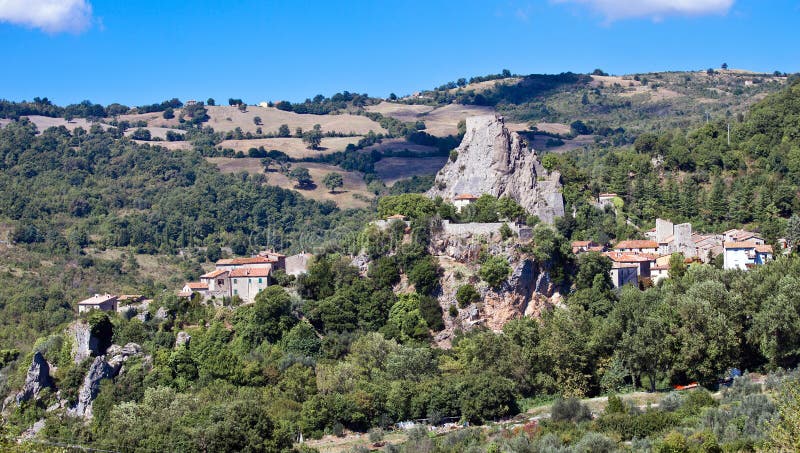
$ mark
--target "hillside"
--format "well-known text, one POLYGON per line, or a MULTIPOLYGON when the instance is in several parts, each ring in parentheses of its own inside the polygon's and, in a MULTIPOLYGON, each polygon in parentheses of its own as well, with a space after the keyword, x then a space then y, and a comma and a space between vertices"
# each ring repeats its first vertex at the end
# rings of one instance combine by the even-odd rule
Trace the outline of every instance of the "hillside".
MULTIPOLYGON (((758 231, 777 251, 779 237, 794 245, 800 241, 800 80, 721 71, 619 77, 595 75, 497 76, 388 101, 347 92, 294 104, 216 106, 172 100, 132 109, 86 103, 59 108, 42 99, 31 103, 0 103, 0 188, 0 391, 4 396, 0 450, 20 439, 61 444, 113 451, 287 451, 300 439, 314 439, 371 433, 374 438, 410 419, 436 425, 452 421, 452 435, 431 438, 424 427, 388 436, 408 451, 529 450, 534 448, 587 451, 703 445, 714 451, 769 450, 795 428, 786 414, 797 410, 797 371, 800 360, 800 259, 795 252, 741 272, 671 256, 667 278, 614 288, 611 259, 599 253, 574 252, 571 240, 594 240, 600 244, 641 237, 658 215, 714 232, 745 227, 758 231), (190 284, 208 272, 264 251, 314 252, 305 270, 290 276, 273 260, 256 278, 267 287, 246 302, 236 293, 211 299, 190 284), (148 297, 140 312, 91 310, 77 314, 77 300, 105 292, 148 297), (634 407, 609 395, 647 390, 658 407, 634 407), (717 390, 733 381, 732 391, 654 394, 680 385, 717 390), (771 375, 763 384, 731 378, 739 369, 771 375), (545 138, 565 141, 556 154, 529 148, 545 138), (616 191, 613 205, 597 207, 598 192, 616 191), (462 190, 481 192, 470 203, 455 205, 462 190), (340 173, 340 184, 323 185, 328 173, 340 173), (552 202, 551 217, 533 215, 552 202), (597 398, 586 408, 573 398, 597 398), (461 121, 479 111, 490 116, 461 121), (465 423, 492 427, 462 429, 465 423)), ((255 285, 246 271, 229 276, 255 285)))

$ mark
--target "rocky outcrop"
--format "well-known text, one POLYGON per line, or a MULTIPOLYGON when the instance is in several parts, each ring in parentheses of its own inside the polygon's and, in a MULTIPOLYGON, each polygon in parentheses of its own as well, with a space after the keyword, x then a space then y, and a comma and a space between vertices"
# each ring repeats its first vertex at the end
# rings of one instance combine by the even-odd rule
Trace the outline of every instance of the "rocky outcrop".
POLYGON ((47 388, 51 388, 55 385, 49 373, 50 367, 48 363, 40 352, 36 352, 33 356, 32 363, 28 370, 23 387, 15 397, 15 400, 18 404, 25 401, 38 398, 41 391, 47 388))
POLYGON ((456 149, 457 157, 455 161, 449 160, 436 176, 434 186, 427 194, 432 197, 440 196, 447 200, 452 200, 459 194, 507 196, 515 200, 532 214, 537 215, 542 221, 552 224, 555 218, 564 215, 564 207, 559 172, 547 172, 542 166, 538 156, 518 133, 509 132, 500 116, 493 115, 466 118, 466 133, 460 146, 456 149))
POLYGON ((92 404, 100 389, 101 380, 115 377, 116 372, 113 367, 101 357, 95 358, 90 367, 79 390, 77 403, 74 407, 69 409, 69 413, 74 416, 78 416, 86 418, 91 418, 92 414, 92 404))
POLYGON ((101 353, 99 341, 91 332, 91 328, 87 322, 77 321, 70 325, 67 331, 73 341, 73 346, 72 355, 76 364, 80 363, 92 355, 97 355, 101 353))
POLYGON ((96 357, 90 366, 78 393, 78 400, 75 406, 68 409, 70 415, 88 418, 92 418, 92 405, 100 390, 101 382, 104 379, 110 379, 115 377, 119 374, 124 363, 131 357, 141 355, 142 351, 141 347, 137 344, 133 343, 129 343, 124 346, 114 345, 108 348, 107 355, 96 357))
POLYGON ((191 339, 191 337, 188 333, 184 331, 179 331, 176 337, 175 346, 176 349, 184 345, 188 347, 190 343, 191 339))

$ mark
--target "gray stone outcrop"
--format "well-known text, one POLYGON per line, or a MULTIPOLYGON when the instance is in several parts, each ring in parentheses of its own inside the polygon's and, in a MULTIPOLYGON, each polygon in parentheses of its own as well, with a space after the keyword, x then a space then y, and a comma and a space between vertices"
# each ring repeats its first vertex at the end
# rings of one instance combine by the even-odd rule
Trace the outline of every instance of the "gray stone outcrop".
POLYGON ((560 175, 557 171, 549 172, 543 168, 538 156, 518 133, 511 132, 506 128, 502 117, 496 115, 469 117, 466 122, 466 133, 460 145, 456 150, 458 154, 456 161, 449 160, 437 175, 433 188, 426 193, 431 197, 439 196, 451 201, 459 194, 507 196, 515 200, 524 208, 544 222, 552 224, 555 218, 564 215, 564 208, 560 175))
POLYGON ((141 355, 143 349, 137 344, 133 343, 129 343, 124 346, 114 345, 108 348, 107 355, 96 357, 90 366, 78 393, 78 400, 75 406, 67 410, 72 415, 87 418, 92 418, 92 405, 100 390, 101 382, 104 379, 110 379, 116 377, 119 373, 124 363, 131 357, 141 355))
POLYGON ((25 401, 38 398, 40 392, 46 388, 51 388, 55 385, 49 373, 50 366, 41 353, 37 351, 33 356, 32 363, 28 370, 23 388, 16 395, 15 400, 18 404, 25 401))
POLYGON ((190 343, 191 339, 191 335, 184 331, 179 331, 176 337, 175 346, 175 348, 178 348, 184 345, 188 347, 190 343))
POLYGON ((99 346, 99 340, 91 334, 91 328, 87 322, 77 321, 68 327, 68 332, 73 341, 73 357, 76 364, 83 362, 86 358, 100 353, 99 346))

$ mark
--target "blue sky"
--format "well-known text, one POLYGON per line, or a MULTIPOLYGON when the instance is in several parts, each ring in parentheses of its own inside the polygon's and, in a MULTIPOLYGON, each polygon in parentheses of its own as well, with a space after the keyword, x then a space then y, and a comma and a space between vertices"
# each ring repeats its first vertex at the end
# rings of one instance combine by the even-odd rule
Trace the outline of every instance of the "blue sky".
POLYGON ((301 100, 319 93, 327 95, 344 90, 386 97, 391 91, 401 95, 464 77, 499 72, 503 67, 520 74, 536 73, 589 72, 597 67, 614 74, 668 70, 703 69, 727 62, 731 67, 761 71, 800 72, 800 0, 627 0, 391 1, 372 0, 328 1, 231 1, 7 0, 0 0, 0 55, 5 63, 0 71, 0 98, 19 100, 45 95, 60 105, 86 99, 105 104, 117 102, 135 106, 171 98, 226 101, 231 96, 252 104, 263 100, 301 100))

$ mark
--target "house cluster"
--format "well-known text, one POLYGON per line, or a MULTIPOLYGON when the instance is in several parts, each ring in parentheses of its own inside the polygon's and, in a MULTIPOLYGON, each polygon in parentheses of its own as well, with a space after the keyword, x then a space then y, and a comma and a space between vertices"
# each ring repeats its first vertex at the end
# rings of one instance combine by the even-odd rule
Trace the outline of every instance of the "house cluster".
POLYGON ((717 256, 723 255, 724 269, 737 269, 746 270, 765 263, 773 259, 773 247, 764 243, 764 239, 756 233, 743 230, 733 229, 720 234, 701 234, 693 233, 691 223, 675 224, 665 219, 657 219, 655 228, 645 233, 647 240, 627 240, 619 242, 610 250, 604 245, 588 241, 576 241, 571 244, 573 253, 577 254, 593 251, 602 253, 612 261, 611 278, 614 286, 618 288, 627 284, 636 284, 643 279, 650 279, 654 284, 668 276, 670 258, 675 253, 683 254, 687 266, 696 263, 708 263, 717 256))
POLYGON ((85 313, 94 310, 121 312, 126 310, 132 306, 137 306, 143 304, 147 305, 150 301, 142 295, 114 295, 106 293, 104 294, 94 294, 93 296, 78 302, 78 313, 85 313))
POLYGON ((265 251, 255 256, 220 260, 215 263, 215 269, 200 276, 199 282, 187 282, 177 296, 189 298, 196 294, 200 296, 204 301, 215 299, 223 300, 238 297, 245 303, 253 303, 256 295, 271 284, 273 273, 278 270, 283 270, 289 275, 298 275, 306 272, 311 255, 304 253, 288 257, 275 252, 265 251))

